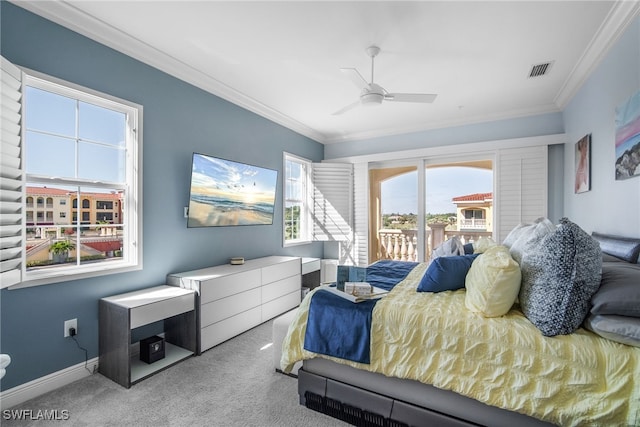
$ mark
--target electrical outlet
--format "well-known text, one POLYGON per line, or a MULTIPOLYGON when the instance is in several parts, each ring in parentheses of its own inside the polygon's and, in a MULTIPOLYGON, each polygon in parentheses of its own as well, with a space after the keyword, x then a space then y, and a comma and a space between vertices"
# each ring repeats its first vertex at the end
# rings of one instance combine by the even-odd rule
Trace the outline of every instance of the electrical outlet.
POLYGON ((66 320, 64 323, 64 337, 68 337, 71 336, 69 332, 70 328, 74 328, 76 332, 75 331, 76 335, 78 334, 78 330, 77 319, 69 319, 71 320, 66 320))

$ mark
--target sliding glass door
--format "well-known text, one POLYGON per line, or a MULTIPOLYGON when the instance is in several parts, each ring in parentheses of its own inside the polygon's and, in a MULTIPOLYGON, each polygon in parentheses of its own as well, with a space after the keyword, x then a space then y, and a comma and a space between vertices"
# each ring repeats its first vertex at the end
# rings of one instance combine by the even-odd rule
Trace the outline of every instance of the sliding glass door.
POLYGON ((469 160, 453 159, 425 160, 421 159, 403 163, 381 163, 371 164, 369 170, 369 262, 384 259, 403 261, 424 261, 430 259, 432 249, 453 236, 459 236, 463 242, 473 242, 483 235, 492 236, 493 214, 493 160, 485 158, 469 160))

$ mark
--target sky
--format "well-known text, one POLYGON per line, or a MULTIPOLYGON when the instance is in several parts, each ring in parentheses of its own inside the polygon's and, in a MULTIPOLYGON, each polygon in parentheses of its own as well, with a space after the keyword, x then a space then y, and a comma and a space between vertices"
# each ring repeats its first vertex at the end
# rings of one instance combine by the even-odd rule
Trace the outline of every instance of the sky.
MULTIPOLYGON (((493 171, 466 167, 440 167, 438 168, 428 168, 426 175, 426 212, 434 214, 456 212, 456 205, 452 203, 452 198, 476 193, 493 192, 493 171)), ((382 214, 398 213, 402 214, 417 213, 417 172, 411 172, 388 180, 382 184, 382 214)))
POLYGON ((64 178, 81 178, 89 180, 108 182, 121 182, 125 180, 125 132, 126 128, 125 117, 123 113, 96 106, 33 87, 26 87, 25 99, 28 106, 25 110, 26 140, 26 170, 28 174, 46 175, 64 178), (76 137, 80 140, 76 149, 76 137), (75 160, 77 155, 77 170, 75 160))

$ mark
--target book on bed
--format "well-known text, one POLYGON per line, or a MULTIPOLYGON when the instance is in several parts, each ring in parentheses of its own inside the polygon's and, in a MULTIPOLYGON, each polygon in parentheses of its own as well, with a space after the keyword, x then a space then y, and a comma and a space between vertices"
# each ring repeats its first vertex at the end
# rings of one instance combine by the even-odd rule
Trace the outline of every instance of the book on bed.
POLYGON ((341 291, 345 289, 345 282, 365 282, 367 274, 366 267, 362 267, 342 265, 338 265, 337 270, 337 278, 336 283, 337 289, 341 290, 341 291))
POLYGON ((373 286, 365 282, 345 282, 345 291, 340 290, 336 287, 330 286, 321 288, 350 301, 355 303, 382 298, 390 292, 387 290, 373 286))

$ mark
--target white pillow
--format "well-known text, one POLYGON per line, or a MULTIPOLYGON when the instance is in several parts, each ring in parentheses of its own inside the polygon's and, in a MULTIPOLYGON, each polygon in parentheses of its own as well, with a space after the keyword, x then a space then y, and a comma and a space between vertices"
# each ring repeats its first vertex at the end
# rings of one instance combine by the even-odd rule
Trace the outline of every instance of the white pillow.
POLYGON ((475 259, 465 279, 466 294, 465 299, 465 306, 471 311, 479 313, 485 317, 499 317, 509 312, 519 293, 521 281, 521 271, 519 265, 511 256, 507 247, 499 245, 490 248, 475 259))
POLYGON ((450 238, 441 244, 437 247, 433 249, 431 256, 431 261, 439 257, 444 256, 453 256, 464 255, 464 246, 461 241, 459 236, 455 235, 450 238))
POLYGON ((508 248, 511 255, 516 262, 520 264, 524 253, 536 247, 540 240, 546 235, 555 231, 556 228, 550 220, 546 218, 539 218, 531 224, 521 224, 514 228, 504 240, 503 245, 508 248))

